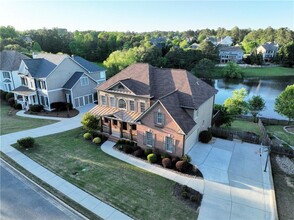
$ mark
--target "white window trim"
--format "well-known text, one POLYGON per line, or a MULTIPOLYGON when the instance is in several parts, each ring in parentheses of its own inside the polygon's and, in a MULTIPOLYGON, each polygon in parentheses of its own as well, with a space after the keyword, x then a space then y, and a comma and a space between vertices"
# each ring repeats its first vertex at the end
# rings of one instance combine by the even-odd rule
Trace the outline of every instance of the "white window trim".
POLYGON ((125 99, 123 98, 118 98, 118 100, 117 104, 118 108, 123 110, 127 110, 127 103, 125 99), (123 100, 125 103, 125 108, 121 108, 120 106, 120 102, 119 104, 120 100, 123 100))
POLYGON ((146 131, 145 135, 146 134, 146 146, 150 147, 154 147, 153 146, 154 139, 153 141, 154 134, 150 131, 146 131), (148 144, 148 135, 147 134, 151 134, 151 144, 152 145, 148 144))
POLYGON ((101 95, 101 105, 106 106, 107 105, 106 96, 105 95, 101 95), (105 99, 105 103, 103 105, 103 96, 105 99))
POLYGON ((81 86, 85 86, 89 85, 89 81, 88 77, 84 76, 80 78, 81 84, 81 86), (86 79, 86 83, 85 84, 83 83, 84 81, 82 80, 86 79))
POLYGON ((174 139, 170 136, 172 135, 169 135, 165 137, 165 150, 170 153, 173 153, 173 150, 175 146, 174 145, 174 139), (170 140, 171 138, 172 150, 168 150, 167 145, 168 147, 168 142, 167 141, 168 137, 170 140))
POLYGON ((109 96, 109 103, 110 105, 108 106, 112 107, 116 107, 116 98, 113 96, 109 96), (113 101, 113 106, 111 100, 112 98, 114 102, 113 101))
POLYGON ((135 100, 131 99, 129 101, 129 110, 133 112, 137 111, 136 110, 136 104, 135 100), (133 104, 134 108, 132 111, 131 107, 131 102, 134 102, 134 106, 133 104))

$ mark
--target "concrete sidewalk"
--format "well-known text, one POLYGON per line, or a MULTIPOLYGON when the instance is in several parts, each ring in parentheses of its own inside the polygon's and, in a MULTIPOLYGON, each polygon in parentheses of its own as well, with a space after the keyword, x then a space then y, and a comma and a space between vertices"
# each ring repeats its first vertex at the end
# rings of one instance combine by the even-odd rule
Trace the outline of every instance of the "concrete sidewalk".
MULTIPOLYGON (((0 150, 12 159, 21 166, 45 182, 73 200, 80 204, 100 217, 104 219, 109 219, 113 220, 120 219, 131 219, 130 217, 111 206, 105 203, 89 194, 58 176, 15 149, 9 145, 16 143, 17 139, 29 136, 34 137, 39 137, 52 134, 58 133, 76 128, 81 126, 80 122, 83 115, 86 112, 93 106, 88 106, 79 109, 80 114, 73 118, 67 119, 63 119, 59 122, 49 125, 42 127, 18 132, 4 135, 0 137, 1 145, 0 150)), ((29 115, 35 118, 40 116, 29 115)), ((22 115, 26 117, 28 115, 22 115)))

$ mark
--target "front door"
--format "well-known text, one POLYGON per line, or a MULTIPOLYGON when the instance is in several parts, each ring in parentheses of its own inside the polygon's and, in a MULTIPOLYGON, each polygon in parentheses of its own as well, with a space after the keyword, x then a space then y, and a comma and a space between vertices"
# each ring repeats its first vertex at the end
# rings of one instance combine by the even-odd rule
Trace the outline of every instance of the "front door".
POLYGON ((120 126, 119 128, 120 125, 118 121, 114 119, 112 121, 112 135, 118 137, 120 137, 120 126))

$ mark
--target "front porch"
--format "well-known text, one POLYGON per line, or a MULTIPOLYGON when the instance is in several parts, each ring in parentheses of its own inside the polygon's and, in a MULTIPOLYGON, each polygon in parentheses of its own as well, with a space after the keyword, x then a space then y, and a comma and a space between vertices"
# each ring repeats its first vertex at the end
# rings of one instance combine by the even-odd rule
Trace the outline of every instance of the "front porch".
POLYGON ((30 105, 38 104, 38 100, 37 96, 36 91, 32 90, 27 87, 23 86, 21 86, 11 91, 14 93, 14 98, 16 101, 18 103, 22 105, 22 109, 27 110, 28 110, 30 105))
POLYGON ((101 120, 100 121, 101 132, 105 134, 116 138, 119 139, 124 138, 122 139, 127 139, 133 141, 137 141, 137 125, 136 120, 141 114, 142 113, 135 112, 131 112, 123 110, 116 108, 105 106, 101 106, 97 105, 92 109, 89 112, 94 115, 99 116, 101 120))

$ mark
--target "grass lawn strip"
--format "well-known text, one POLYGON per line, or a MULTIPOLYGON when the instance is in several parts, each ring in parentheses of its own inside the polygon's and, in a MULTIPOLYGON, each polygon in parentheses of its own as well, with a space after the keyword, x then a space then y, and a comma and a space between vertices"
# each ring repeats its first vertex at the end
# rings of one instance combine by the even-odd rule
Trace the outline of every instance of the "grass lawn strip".
MULTIPOLYGON (((257 123, 249 122, 251 121, 239 120, 234 120, 231 125, 231 127, 228 127, 228 129, 240 131, 247 132, 253 132, 258 135, 260 135, 260 130, 257 123)), ((222 127, 224 127, 223 125, 222 127)))
POLYGON ((78 203, 72 200, 60 192, 31 173, 22 167, 9 157, 4 154, 5 153, 0 152, 0 157, 20 172, 27 177, 32 181, 53 195, 83 215, 90 219, 97 220, 95 219, 100 220, 101 218, 96 215, 92 212, 82 206, 78 203))
POLYGON ((276 125, 272 125, 270 126, 265 126, 266 130, 269 134, 274 135, 286 142, 292 146, 294 146, 294 135, 286 132, 283 128, 285 126, 276 125))
POLYGON ((68 181, 74 184, 95 196, 101 200, 110 204, 137 219, 197 219, 197 214, 196 210, 189 208, 181 201, 176 198, 173 194, 175 182, 166 179, 116 159, 106 154, 89 141, 83 140, 82 136, 84 131, 80 128, 73 130, 36 139, 38 146, 29 150, 18 149, 31 158, 57 174, 68 181))
POLYGON ((54 120, 40 119, 28 118, 22 117, 15 115, 16 111, 12 108, 6 104, 1 102, 0 109, 1 121, 0 119, 1 135, 2 135, 19 131, 35 128, 51 124, 58 122, 59 121, 54 120), (8 113, 11 111, 11 114, 8 113))

